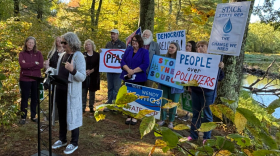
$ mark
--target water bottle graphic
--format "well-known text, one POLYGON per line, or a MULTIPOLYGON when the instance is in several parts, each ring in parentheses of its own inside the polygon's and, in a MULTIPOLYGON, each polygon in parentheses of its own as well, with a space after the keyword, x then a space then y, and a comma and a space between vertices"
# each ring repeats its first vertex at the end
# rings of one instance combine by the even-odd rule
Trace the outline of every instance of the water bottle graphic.
POLYGON ((225 25, 224 25, 223 29, 224 33, 229 33, 232 29, 232 24, 230 20, 230 17, 229 19, 225 25))

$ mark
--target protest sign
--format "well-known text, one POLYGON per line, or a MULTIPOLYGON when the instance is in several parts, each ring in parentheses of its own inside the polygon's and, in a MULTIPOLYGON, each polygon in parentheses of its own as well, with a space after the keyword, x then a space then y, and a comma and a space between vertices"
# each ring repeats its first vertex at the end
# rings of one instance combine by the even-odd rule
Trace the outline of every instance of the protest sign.
POLYGON ((125 51, 125 49, 100 49, 102 50, 100 54, 100 61, 99 68, 99 72, 119 73, 121 73, 122 72, 120 63, 125 51))
POLYGON ((187 91, 185 91, 185 92, 181 94, 181 98, 182 106, 183 110, 185 110, 192 113, 192 103, 191 94, 187 91))
POLYGON ((214 90, 216 83, 220 60, 221 55, 217 55, 198 53, 190 52, 178 51, 177 53, 177 57, 176 61, 174 74, 173 81, 183 82, 188 83, 188 81, 190 81, 194 79, 198 81, 200 87, 201 87, 214 90))
POLYGON ((162 96, 163 91, 158 89, 151 88, 143 86, 130 83, 125 83, 125 84, 127 87, 128 94, 130 92, 136 92, 136 95, 141 96, 148 96, 148 98, 137 99, 136 101, 130 103, 128 104, 132 107, 129 109, 124 109, 133 113, 137 113, 141 110, 146 109, 150 110, 154 110, 155 112, 152 113, 145 116, 149 116, 153 115, 156 119, 160 119, 160 115, 161 107, 162 100, 159 100, 162 96), (159 101, 156 101, 157 100, 159 101))
POLYGON ((166 54, 170 43, 173 42, 177 42, 179 45, 181 50, 186 48, 186 41, 185 30, 178 30, 180 31, 176 31, 168 32, 158 33, 156 34, 157 42, 159 46, 160 50, 160 54, 166 54))
POLYGON ((175 68, 175 59, 170 58, 157 55, 153 55, 152 61, 150 65, 148 77, 149 80, 160 83, 160 84, 164 84, 164 85, 180 89, 184 88, 182 87, 184 86, 177 85, 176 82, 173 81, 173 77, 175 68))
POLYGON ((134 37, 137 33, 137 35, 141 35, 141 27, 139 27, 139 28, 126 38, 126 45, 127 47, 132 45, 130 45, 133 35, 134 37))
POLYGON ((210 38, 208 48, 208 53, 222 54, 227 55, 239 56, 243 39, 243 37, 247 20, 251 1, 246 1, 244 2, 226 3, 218 4, 217 6, 213 24, 210 38))

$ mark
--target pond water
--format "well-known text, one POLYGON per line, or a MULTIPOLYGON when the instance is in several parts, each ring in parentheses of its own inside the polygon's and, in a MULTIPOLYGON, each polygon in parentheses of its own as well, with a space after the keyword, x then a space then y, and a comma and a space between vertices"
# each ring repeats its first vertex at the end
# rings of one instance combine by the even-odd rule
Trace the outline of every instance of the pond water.
MULTIPOLYGON (((277 99, 278 99, 278 97, 274 95, 258 95, 254 94, 252 95, 254 99, 255 100, 267 106, 273 101, 277 99)), ((245 76, 244 74, 243 85, 244 86, 248 86, 250 85, 258 79, 258 77, 253 75, 250 75, 246 74, 245 76)), ((265 86, 270 80, 265 78, 265 79, 256 84, 254 87, 259 88, 261 88, 265 86)), ((278 79, 279 80, 275 80, 271 83, 271 87, 269 87, 269 89, 273 89, 280 88, 280 80, 278 79)), ((280 108, 277 108, 273 114, 274 117, 279 118, 280 118, 280 108)), ((272 94, 270 93, 260 93, 263 94, 272 94)))

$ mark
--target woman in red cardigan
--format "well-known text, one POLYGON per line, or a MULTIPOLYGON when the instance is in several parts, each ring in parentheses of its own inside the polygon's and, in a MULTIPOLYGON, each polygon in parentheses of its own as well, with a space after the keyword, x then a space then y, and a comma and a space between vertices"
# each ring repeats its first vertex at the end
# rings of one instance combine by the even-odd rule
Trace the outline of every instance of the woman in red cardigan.
POLYGON ((36 116, 35 118, 36 114, 37 98, 38 98, 37 91, 37 85, 36 81, 28 77, 27 78, 27 74, 29 76, 41 77, 41 70, 43 67, 43 57, 40 51, 37 51, 36 39, 35 38, 30 36, 26 39, 24 44, 23 51, 19 53, 19 63, 21 68, 20 73, 20 77, 19 82, 20 80, 21 98, 21 113, 22 111, 21 117, 20 124, 25 124, 27 113, 28 100, 31 90, 31 103, 30 107, 31 113, 31 120, 34 122, 38 122, 36 116))

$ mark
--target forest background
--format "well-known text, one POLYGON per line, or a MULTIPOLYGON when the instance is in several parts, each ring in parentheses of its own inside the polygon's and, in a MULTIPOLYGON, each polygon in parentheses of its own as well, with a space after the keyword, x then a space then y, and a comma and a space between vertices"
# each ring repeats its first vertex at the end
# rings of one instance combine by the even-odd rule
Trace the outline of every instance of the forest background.
MULTIPOLYGON (((24 40, 29 36, 34 36, 37 40, 38 48, 46 58, 47 53, 51 48, 55 38, 67 32, 75 32, 83 43, 86 39, 91 39, 95 42, 97 49, 105 47, 106 43, 110 40, 110 30, 116 27, 120 32, 120 40, 125 41, 126 37, 136 30, 141 22, 140 17, 141 3, 152 0, 70 0, 69 2, 56 0, 1 0, 0 3, 0 100, 0 128, 11 125, 18 119, 18 112, 20 100, 20 92, 18 84, 19 74, 20 68, 18 62, 18 55, 24 44, 24 40)), ((226 0, 154 0, 154 12, 153 35, 155 41, 156 33, 178 30, 186 30, 186 40, 192 40, 196 41, 203 40, 209 40, 214 17, 217 4, 230 2, 226 0)), ((249 29, 245 47, 246 54, 263 57, 266 54, 274 54, 277 56, 280 52, 280 29, 279 10, 272 9, 278 1, 272 0, 266 0, 264 5, 255 5, 253 13, 261 19, 249 24, 249 29)), ((102 74, 102 79, 106 80, 105 74, 102 74)), ((259 4, 259 0, 254 3, 259 4)))

